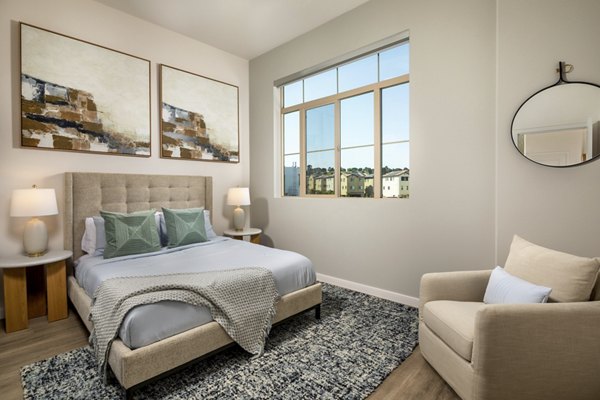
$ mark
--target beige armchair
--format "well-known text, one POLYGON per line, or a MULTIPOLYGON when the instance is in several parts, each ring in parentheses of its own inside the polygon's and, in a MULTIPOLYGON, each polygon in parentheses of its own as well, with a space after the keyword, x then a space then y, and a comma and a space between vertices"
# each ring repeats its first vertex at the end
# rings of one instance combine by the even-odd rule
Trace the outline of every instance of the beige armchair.
POLYGON ((483 299, 491 271, 472 271, 425 274, 421 280, 420 297, 420 325, 419 330, 420 348, 424 357, 458 394, 463 400, 533 400, 537 399, 600 400, 600 285, 598 260, 573 256, 539 247, 515 236, 505 268, 509 272, 535 283, 553 288, 550 298, 551 304, 484 304, 483 299), (559 302, 572 297, 578 301, 559 302), (556 279, 569 279, 566 284, 556 279))

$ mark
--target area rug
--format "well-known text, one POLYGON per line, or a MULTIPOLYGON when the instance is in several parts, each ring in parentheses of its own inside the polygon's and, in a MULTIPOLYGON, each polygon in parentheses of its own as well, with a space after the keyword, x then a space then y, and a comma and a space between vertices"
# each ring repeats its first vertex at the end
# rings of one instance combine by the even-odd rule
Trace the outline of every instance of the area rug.
MULTIPOLYGON (((133 399, 364 399, 399 365, 411 354, 417 343, 418 309, 335 286, 324 284, 321 320, 316 320, 313 312, 307 312, 273 327, 268 339, 264 356, 254 359, 238 347, 233 347, 135 391, 133 399)), ((21 373, 25 399, 124 399, 124 391, 113 378, 106 386, 97 374, 91 348, 84 347, 23 367, 21 373)))

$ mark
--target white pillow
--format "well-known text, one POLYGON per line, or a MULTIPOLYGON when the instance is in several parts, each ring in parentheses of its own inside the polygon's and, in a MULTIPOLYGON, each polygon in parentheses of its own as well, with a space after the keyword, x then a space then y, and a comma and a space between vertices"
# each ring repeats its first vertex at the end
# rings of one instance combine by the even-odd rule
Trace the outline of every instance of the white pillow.
POLYGON ((502 268, 498 266, 492 272, 486 290, 484 297, 484 303, 489 304, 505 304, 546 303, 549 295, 552 289, 547 287, 536 285, 508 273, 502 268))
POLYGON ((92 217, 85 218, 85 229, 84 234, 82 238, 81 245, 82 250, 89 254, 94 254, 96 247, 96 228, 92 217))

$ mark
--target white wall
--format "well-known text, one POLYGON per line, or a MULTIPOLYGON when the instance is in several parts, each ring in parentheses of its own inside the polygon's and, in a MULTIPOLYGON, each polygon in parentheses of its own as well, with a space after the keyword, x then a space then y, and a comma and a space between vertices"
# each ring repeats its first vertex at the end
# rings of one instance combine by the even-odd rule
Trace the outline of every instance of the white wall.
POLYGON ((263 228, 275 246, 296 250, 308 255, 322 274, 410 296, 417 296, 420 277, 425 272, 486 268, 504 264, 513 234, 519 234, 534 242, 576 254, 591 256, 600 254, 599 161, 572 168, 549 168, 532 163, 520 155, 511 142, 510 126, 515 110, 534 92, 556 81, 559 60, 576 66, 567 79, 600 83, 600 54, 598 50, 600 3, 596 0, 557 0, 445 1, 373 0, 337 19, 250 62, 251 120, 251 184, 254 200, 252 224, 263 228), (275 146, 277 110, 273 105, 273 81, 406 29, 411 31, 411 196, 410 200, 328 199, 277 198, 274 194, 275 146))
POLYGON ((600 84, 600 54, 598 50, 600 2, 596 0, 565 1, 561 0, 498 0, 497 151, 497 202, 498 208, 497 229, 498 259, 500 264, 505 261, 512 235, 516 233, 532 241, 564 251, 587 256, 600 256, 600 161, 596 160, 582 166, 566 168, 553 168, 540 166, 527 160, 516 151, 510 139, 510 124, 517 107, 534 92, 553 83, 559 78, 555 71, 560 60, 574 65, 574 72, 567 74, 567 79, 573 81, 585 81, 600 84))
POLYGON ((411 296, 417 296, 420 277, 424 272, 463 269, 491 268, 494 262, 494 196, 495 28, 495 2, 491 0, 438 1, 372 0, 364 5, 250 62, 251 156, 252 224, 264 229, 267 237, 277 247, 298 251, 310 257, 319 273, 411 296), (274 159, 277 112, 273 105, 273 81, 405 30, 410 30, 411 52, 410 128, 411 132, 411 198, 407 200, 342 198, 338 199, 280 198, 274 197, 275 165, 274 159))
MULTIPOLYGON (((232 186, 247 185, 249 181, 249 160, 248 61, 89 0, 1 0, 0 5, 0 135, 2 143, 0 150, 0 256, 14 254, 22 250, 21 238, 25 219, 9 217, 10 196, 13 189, 30 187, 34 183, 42 187, 56 188, 60 211, 63 206, 63 175, 64 171, 204 175, 214 176, 214 213, 213 222, 218 233, 227 227, 231 210, 225 206, 226 189, 232 186), (140 158, 20 148, 19 21, 41 27, 144 58, 151 61, 151 123, 152 157, 140 158), (235 164, 159 159, 159 126, 158 67, 160 63, 166 64, 239 86, 241 163, 235 164)), ((50 248, 62 248, 62 223, 60 215, 45 218, 49 226, 50 248)))

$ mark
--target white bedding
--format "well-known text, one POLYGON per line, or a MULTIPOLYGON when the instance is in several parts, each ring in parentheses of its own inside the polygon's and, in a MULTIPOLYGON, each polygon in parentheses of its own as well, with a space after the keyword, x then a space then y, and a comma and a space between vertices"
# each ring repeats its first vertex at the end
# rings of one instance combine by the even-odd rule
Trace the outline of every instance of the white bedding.
MULTIPOLYGON (((84 256, 79 259, 75 271, 75 276, 78 282, 90 297, 103 281, 112 277, 153 275, 180 272, 197 272, 255 266, 268 268, 273 272, 279 296, 304 288, 316 282, 316 276, 309 259, 297 253, 262 246, 243 241, 220 237, 207 242, 171 249, 164 249, 159 252, 140 255, 120 257, 105 260, 100 256, 84 256)), ((165 301, 135 308, 126 316, 120 330, 120 337, 129 348, 138 348, 211 321, 212 319, 207 309, 178 302, 165 301)))

